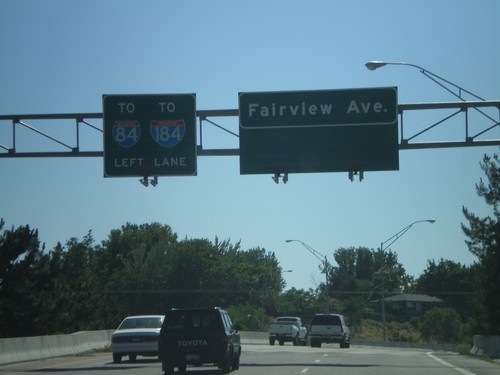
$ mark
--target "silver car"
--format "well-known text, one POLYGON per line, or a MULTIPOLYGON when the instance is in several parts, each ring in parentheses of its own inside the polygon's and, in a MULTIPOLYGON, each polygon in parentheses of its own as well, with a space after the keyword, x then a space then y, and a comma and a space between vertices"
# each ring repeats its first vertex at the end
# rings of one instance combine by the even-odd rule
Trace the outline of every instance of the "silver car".
POLYGON ((113 362, 117 363, 121 362, 123 356, 129 356, 130 361, 135 361, 138 355, 145 356, 158 356, 158 343, 160 331, 164 318, 162 315, 143 315, 139 316, 130 316, 124 319, 116 330, 112 335, 111 346, 111 350, 113 354, 113 362))

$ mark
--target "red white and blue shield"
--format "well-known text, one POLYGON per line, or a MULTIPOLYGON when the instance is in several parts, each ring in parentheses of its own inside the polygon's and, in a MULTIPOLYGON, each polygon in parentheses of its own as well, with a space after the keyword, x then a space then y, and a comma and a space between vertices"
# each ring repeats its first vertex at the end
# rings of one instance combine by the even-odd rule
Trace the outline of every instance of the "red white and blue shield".
POLYGON ((139 121, 135 120, 116 120, 113 125, 112 132, 113 138, 117 144, 124 148, 130 148, 135 145, 139 141, 141 134, 141 127, 139 121))
POLYGON ((157 144, 163 147, 167 148, 171 148, 175 146, 181 142, 185 134, 186 128, 184 120, 151 120, 150 127, 151 135, 157 144))

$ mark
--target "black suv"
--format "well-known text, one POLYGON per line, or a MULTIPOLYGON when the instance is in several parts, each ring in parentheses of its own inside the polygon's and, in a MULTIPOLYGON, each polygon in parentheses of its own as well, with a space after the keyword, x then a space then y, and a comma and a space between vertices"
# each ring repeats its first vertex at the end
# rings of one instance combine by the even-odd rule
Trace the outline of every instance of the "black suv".
POLYGON ((162 362, 162 370, 167 374, 172 374, 176 366, 181 373, 185 372, 187 365, 193 365, 212 364, 220 368, 224 374, 228 374, 231 370, 238 370, 241 352, 240 337, 239 332, 234 329, 230 318, 227 312, 217 307, 209 309, 173 309, 167 312, 161 329, 158 348, 160 361, 162 362))

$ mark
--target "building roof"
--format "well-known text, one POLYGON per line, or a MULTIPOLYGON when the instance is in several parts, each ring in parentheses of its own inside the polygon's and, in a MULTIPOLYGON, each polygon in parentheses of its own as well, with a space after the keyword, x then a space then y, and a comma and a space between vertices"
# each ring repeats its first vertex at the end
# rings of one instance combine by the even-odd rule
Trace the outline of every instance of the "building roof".
POLYGON ((392 302, 412 302, 433 303, 440 303, 443 301, 439 298, 435 297, 426 295, 418 294, 406 294, 403 293, 389 297, 384 298, 385 301, 392 302))

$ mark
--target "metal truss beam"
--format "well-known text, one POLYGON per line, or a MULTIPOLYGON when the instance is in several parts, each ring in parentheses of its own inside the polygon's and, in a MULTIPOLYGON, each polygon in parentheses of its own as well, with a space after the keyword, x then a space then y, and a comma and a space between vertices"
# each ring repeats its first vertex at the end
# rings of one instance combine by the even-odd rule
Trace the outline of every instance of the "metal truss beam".
MULTIPOLYGON (((482 146, 500 146, 500 136, 494 137, 500 131, 500 100, 483 101, 399 104, 398 109, 400 130, 399 135, 399 149, 403 150, 482 146), (459 117, 463 127, 463 138, 456 140, 446 140, 432 139, 432 131, 459 117), (454 111, 439 120, 426 125, 412 123, 408 124, 407 116, 413 111, 427 111, 433 113, 449 111, 454 111), (481 130, 475 134, 471 134, 471 112, 478 115, 479 120, 474 119, 474 129, 480 121, 481 130), (417 141, 424 134, 428 137, 425 141, 417 141), (406 135, 411 131, 412 135, 406 135)), ((102 148, 91 150, 81 144, 81 128, 85 127, 93 131, 89 143, 102 145, 102 113, 68 113, 64 114, 36 114, 14 115, 0 115, 0 158, 78 157, 104 157, 102 148), (30 143, 31 150, 17 150, 18 137, 25 137, 30 133, 47 141, 43 144, 38 145, 36 141, 30 143), (65 133, 68 133, 68 126, 73 127, 74 140, 69 142, 60 134, 61 128, 49 123, 54 120, 64 120, 65 133), (45 129, 50 129, 50 133, 45 129)), ((199 122, 199 126, 197 152, 198 156, 239 156, 239 148, 207 148, 204 144, 204 130, 206 126, 212 126, 233 136, 239 137, 238 119, 234 122, 234 130, 230 130, 218 124, 214 119, 218 118, 233 117, 237 118, 239 114, 238 109, 222 109, 220 110, 198 110, 196 114, 199 122)))

